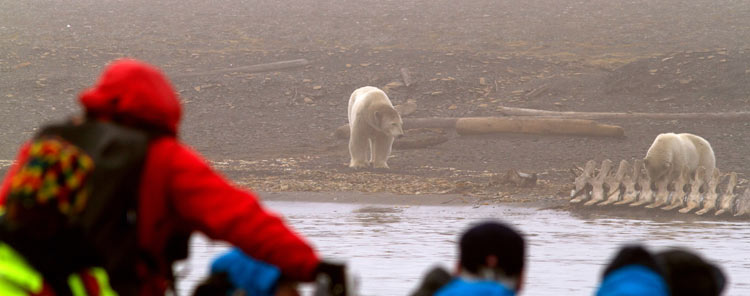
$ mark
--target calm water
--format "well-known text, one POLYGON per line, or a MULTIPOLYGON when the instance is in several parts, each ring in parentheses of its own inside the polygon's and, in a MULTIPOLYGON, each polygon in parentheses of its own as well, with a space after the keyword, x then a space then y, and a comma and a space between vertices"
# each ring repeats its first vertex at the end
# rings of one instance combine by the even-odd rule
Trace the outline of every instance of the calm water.
MULTIPOLYGON (((526 282, 522 295, 592 295, 598 281, 602 266, 614 253, 619 245, 629 242, 641 242, 655 250, 671 246, 686 247, 719 264, 728 275, 730 284, 724 295, 750 295, 750 223, 736 222, 686 222, 676 221, 667 223, 642 220, 603 218, 578 218, 566 212, 502 206, 463 207, 362 205, 358 204, 287 202, 265 202, 270 208, 284 215, 290 224, 311 241, 324 257, 346 259, 359 280, 360 295, 406 295, 415 287, 424 272, 436 263, 452 269, 456 258, 456 241, 461 231, 469 224, 487 218, 501 219, 514 225, 526 235, 529 244, 526 282)), ((209 259, 228 248, 225 244, 211 241, 197 235, 192 242, 192 257, 180 268, 183 279, 179 284, 180 295, 188 295, 197 280, 205 275, 209 259)))

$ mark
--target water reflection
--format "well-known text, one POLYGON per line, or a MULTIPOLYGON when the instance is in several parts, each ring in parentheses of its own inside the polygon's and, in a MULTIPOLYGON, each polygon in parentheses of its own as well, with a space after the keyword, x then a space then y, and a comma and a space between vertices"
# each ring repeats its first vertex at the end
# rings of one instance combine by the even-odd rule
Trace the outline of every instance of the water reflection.
MULTIPOLYGON (((750 295, 750 260, 746 242, 750 240, 750 228, 746 222, 686 221, 655 221, 593 217, 581 219, 566 212, 506 206, 461 207, 423 206, 399 206, 290 202, 266 202, 267 206, 284 215, 295 228, 309 239, 324 256, 347 260, 360 279, 360 291, 362 295, 405 295, 415 287, 421 276, 429 267, 437 263, 449 268, 453 267, 456 257, 456 241, 460 232, 471 222, 488 218, 500 219, 513 224, 526 235, 530 246, 526 285, 522 295, 592 295, 598 281, 602 266, 622 243, 641 242, 656 250, 671 246, 687 247, 718 263, 729 276, 729 288, 725 295, 750 295)), ((179 283, 180 295, 186 295, 197 280, 206 274, 207 264, 212 256, 226 249, 226 245, 209 241, 198 236, 192 240, 191 259, 181 267, 184 280, 179 283)))
POLYGON ((353 212, 358 223, 361 223, 366 226, 377 226, 385 224, 394 223, 398 223, 400 220, 402 210, 398 208, 392 207, 386 207, 367 206, 354 210, 353 212))

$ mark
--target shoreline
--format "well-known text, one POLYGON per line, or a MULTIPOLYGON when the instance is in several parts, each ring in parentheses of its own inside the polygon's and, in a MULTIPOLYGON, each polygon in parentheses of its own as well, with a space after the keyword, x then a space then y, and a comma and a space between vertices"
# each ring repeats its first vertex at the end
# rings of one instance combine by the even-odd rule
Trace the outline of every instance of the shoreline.
POLYGON ((516 202, 510 201, 500 202, 491 200, 477 196, 473 196, 457 194, 417 194, 413 195, 405 194, 383 193, 345 192, 270 192, 258 191, 257 194, 263 202, 272 201, 297 202, 336 203, 383 205, 428 206, 487 206, 500 205, 512 207, 521 207, 545 209, 556 208, 560 208, 568 202, 566 201, 555 200, 541 201, 520 201, 516 202))
POLYGON ((472 205, 482 200, 478 197, 467 196, 456 194, 426 194, 410 195, 404 194, 382 193, 344 192, 313 192, 295 191, 293 192, 257 192, 263 201, 313 202, 320 203, 339 203, 362 204, 393 205, 428 206, 437 206, 454 205, 461 206, 472 205))
POLYGON ((597 206, 585 207, 580 204, 570 204, 568 200, 556 199, 539 199, 515 201, 499 201, 475 196, 456 194, 420 194, 414 195, 385 193, 343 192, 306 192, 302 191, 286 192, 271 192, 259 191, 255 193, 260 197, 261 202, 275 201, 288 202, 337 203, 366 205, 419 206, 443 206, 466 207, 500 206, 507 207, 528 208, 538 210, 552 210, 566 212, 582 220, 597 219, 620 219, 645 220, 662 223, 669 222, 686 223, 702 221, 727 222, 729 223, 736 222, 744 223, 750 221, 750 216, 743 216, 737 217, 729 215, 717 216, 711 214, 702 216, 691 214, 685 214, 674 211, 664 211, 660 209, 636 208, 621 206, 611 206, 601 207, 597 206))

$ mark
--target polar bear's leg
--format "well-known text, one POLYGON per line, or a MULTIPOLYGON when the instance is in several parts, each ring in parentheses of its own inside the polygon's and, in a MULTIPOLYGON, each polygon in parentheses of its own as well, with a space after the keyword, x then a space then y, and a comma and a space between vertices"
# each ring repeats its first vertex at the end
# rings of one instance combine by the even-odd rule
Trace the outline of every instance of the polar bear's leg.
POLYGON ((367 159, 367 155, 368 149, 370 145, 370 141, 365 134, 366 133, 356 132, 353 129, 350 135, 349 144, 349 150, 351 159, 349 167, 354 168, 364 168, 368 166, 367 159))
POLYGON ((697 153, 700 160, 698 164, 699 166, 703 166, 706 170, 706 176, 705 180, 707 183, 710 179, 716 166, 716 161, 713 149, 708 142, 704 140, 696 144, 697 153))
POLYGON ((390 168, 387 164, 387 160, 391 152, 392 142, 393 144, 394 137, 379 133, 373 138, 372 153, 373 168, 390 168))
POLYGON ((368 146, 369 156, 367 159, 367 164, 368 166, 372 166, 373 163, 375 158, 374 141, 373 137, 368 137, 368 146))

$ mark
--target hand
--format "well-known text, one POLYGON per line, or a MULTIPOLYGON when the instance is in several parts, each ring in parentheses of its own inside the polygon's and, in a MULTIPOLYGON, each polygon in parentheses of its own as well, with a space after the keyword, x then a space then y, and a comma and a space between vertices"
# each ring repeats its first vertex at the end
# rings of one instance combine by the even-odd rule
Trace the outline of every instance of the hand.
POLYGON ((316 287, 314 295, 317 296, 342 296, 349 295, 350 292, 347 284, 346 273, 346 268, 345 264, 333 262, 322 261, 316 268, 316 287))
POLYGON ((282 280, 277 283, 276 290, 274 295, 277 296, 300 296, 298 289, 297 283, 288 281, 287 281, 282 280))

